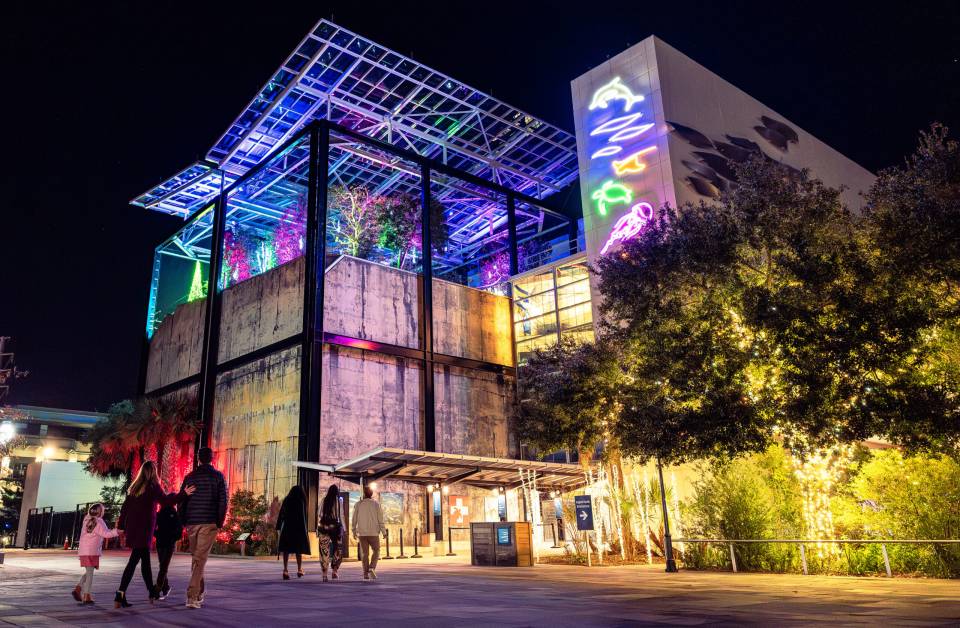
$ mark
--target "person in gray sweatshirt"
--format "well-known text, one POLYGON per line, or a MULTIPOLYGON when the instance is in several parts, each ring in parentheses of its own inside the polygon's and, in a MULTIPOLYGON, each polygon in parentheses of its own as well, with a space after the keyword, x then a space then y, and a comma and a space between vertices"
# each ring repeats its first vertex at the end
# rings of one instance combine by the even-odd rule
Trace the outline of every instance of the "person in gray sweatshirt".
POLYGON ((380 536, 386 534, 383 512, 379 503, 373 499, 373 491, 369 485, 364 485, 363 490, 363 498, 355 505, 351 519, 351 526, 353 535, 358 541, 363 571, 363 581, 374 580, 378 577, 375 571, 379 560, 380 544, 380 536), (372 551, 372 557, 368 554, 372 551))

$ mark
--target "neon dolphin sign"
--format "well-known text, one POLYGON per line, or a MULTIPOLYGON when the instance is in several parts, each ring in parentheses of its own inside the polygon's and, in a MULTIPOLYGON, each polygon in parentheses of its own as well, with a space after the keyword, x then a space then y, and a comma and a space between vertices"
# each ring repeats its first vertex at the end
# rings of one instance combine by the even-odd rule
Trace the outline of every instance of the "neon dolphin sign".
POLYGON ((608 239, 600 252, 601 255, 605 254, 612 245, 625 242, 633 238, 652 220, 654 211, 651 204, 644 202, 639 202, 631 207, 630 211, 619 219, 615 224, 608 239))
POLYGON ((615 77, 612 81, 601 87, 594 94, 588 110, 594 110, 598 108, 606 109, 609 103, 614 100, 621 100, 625 101, 624 110, 629 111, 634 104, 644 100, 643 96, 634 95, 630 89, 622 83, 620 77, 615 77))

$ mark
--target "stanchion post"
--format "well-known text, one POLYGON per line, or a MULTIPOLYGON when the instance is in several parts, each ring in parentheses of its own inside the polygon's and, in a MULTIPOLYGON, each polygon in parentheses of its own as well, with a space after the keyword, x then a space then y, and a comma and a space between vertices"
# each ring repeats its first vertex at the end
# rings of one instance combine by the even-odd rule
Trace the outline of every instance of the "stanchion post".
POLYGON ((385 534, 386 548, 386 555, 381 558, 381 560, 394 559, 390 553, 390 538, 389 529, 387 529, 385 534))
POLYGON ((408 558, 404 553, 403 530, 403 528, 400 528, 400 536, 399 540, 400 546, 400 554, 396 557, 399 559, 404 559, 408 558))
POLYGON ((419 553, 419 528, 415 528, 414 540, 415 546, 415 552, 412 558, 423 558, 419 553))
POLYGON ((448 525, 448 546, 449 550, 446 556, 457 556, 453 551, 452 544, 452 528, 448 525))

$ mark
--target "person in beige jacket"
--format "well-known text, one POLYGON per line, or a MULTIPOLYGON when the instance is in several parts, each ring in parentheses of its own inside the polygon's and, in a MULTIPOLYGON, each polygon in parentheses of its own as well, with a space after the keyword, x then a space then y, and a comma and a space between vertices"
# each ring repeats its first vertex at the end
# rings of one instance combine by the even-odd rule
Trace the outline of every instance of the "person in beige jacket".
POLYGON ((373 491, 369 485, 364 485, 363 490, 363 498, 355 505, 351 519, 352 534, 358 541, 363 571, 363 580, 377 579, 375 570, 378 564, 380 547, 380 535, 386 535, 383 512, 379 503, 373 499, 373 491), (368 556, 372 549, 372 557, 368 556))

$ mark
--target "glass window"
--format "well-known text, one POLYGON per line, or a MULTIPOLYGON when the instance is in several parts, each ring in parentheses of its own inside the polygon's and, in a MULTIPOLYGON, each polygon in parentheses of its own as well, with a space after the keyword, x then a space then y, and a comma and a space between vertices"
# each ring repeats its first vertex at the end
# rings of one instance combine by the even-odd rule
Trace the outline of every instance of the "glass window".
POLYGON ((588 278, 589 274, 587 262, 584 259, 573 263, 565 264, 558 266, 556 270, 558 286, 562 286, 588 278))
POLYGON ((590 287, 589 280, 585 278, 577 282, 568 284, 558 289, 557 293, 558 297, 558 305, 561 309, 581 303, 586 302, 590 300, 590 287))
POLYGON ((563 332, 563 338, 572 340, 578 343, 589 343, 594 341, 594 332, 592 324, 579 328, 563 332))
POLYGON ((525 338, 530 338, 540 336, 547 334, 555 334, 557 330, 557 320, 554 311, 547 314, 536 318, 519 322, 515 324, 515 337, 518 341, 525 338))
POLYGON ((309 158, 309 140, 305 136, 259 167, 255 173, 229 191, 226 203, 226 221, 223 246, 223 263, 220 271, 219 288, 225 289, 299 258, 304 255, 309 158))
POLYGON ((514 282, 515 297, 527 296, 542 293, 549 290, 553 290, 554 286, 554 278, 552 270, 519 279, 514 282))
POLYGON ((156 249, 148 310, 147 333, 150 338, 164 319, 186 303, 202 300, 206 297, 208 279, 213 209, 212 205, 200 212, 174 235, 156 249))
POLYGON ((530 297, 515 300, 515 320, 523 320, 539 316, 556 310, 555 294, 553 290, 530 297))
POLYGON ((592 317, 591 304, 588 302, 565 309, 559 311, 560 328, 564 333, 569 329, 592 323, 592 317))
POLYGON ((518 362, 521 364, 525 363, 535 350, 551 347, 557 343, 557 334, 553 334, 517 343, 518 362))
POLYGON ((571 221, 566 217, 526 202, 518 201, 515 205, 516 210, 519 272, 523 273, 551 263, 576 253, 578 248, 575 224, 572 229, 571 221))

